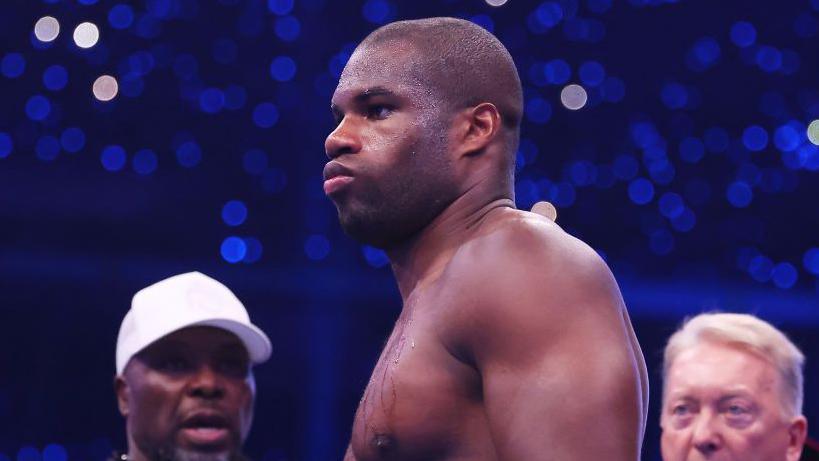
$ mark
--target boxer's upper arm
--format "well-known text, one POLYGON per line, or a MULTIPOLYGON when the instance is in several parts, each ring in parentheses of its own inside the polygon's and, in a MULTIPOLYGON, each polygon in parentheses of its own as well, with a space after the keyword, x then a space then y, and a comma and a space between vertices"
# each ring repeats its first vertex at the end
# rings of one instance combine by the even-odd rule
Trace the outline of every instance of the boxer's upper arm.
POLYGON ((476 252, 474 266, 481 269, 462 278, 469 301, 469 350, 481 375, 484 401, 496 451, 502 460, 541 459, 575 461, 591 460, 633 461, 638 459, 642 432, 639 372, 621 315, 622 301, 613 278, 605 265, 593 251, 575 239, 565 236, 553 240, 525 232, 490 242, 490 248, 476 252))

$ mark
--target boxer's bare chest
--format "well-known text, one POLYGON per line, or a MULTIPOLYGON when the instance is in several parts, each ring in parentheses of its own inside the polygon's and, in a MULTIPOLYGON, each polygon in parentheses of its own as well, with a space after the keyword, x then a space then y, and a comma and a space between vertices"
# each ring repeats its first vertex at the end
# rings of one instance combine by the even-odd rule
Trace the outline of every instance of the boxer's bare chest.
POLYGON ((356 461, 383 460, 443 460, 458 457, 479 460, 493 460, 494 456, 482 406, 480 377, 474 369, 456 358, 447 348, 447 337, 452 329, 445 307, 434 306, 440 300, 436 295, 421 295, 408 299, 372 373, 356 413, 351 442, 356 461))

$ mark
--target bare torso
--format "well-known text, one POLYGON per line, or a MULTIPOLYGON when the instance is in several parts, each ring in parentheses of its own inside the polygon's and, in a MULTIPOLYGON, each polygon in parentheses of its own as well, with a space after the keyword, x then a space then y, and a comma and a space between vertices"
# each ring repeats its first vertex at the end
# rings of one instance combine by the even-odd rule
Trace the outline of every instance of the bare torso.
MULTIPOLYGON (((492 427, 484 400, 484 384, 480 367, 464 346, 474 333, 464 318, 464 305, 470 303, 470 294, 461 292, 463 287, 456 280, 466 271, 484 269, 473 266, 473 256, 482 246, 494 244, 486 238, 506 221, 502 219, 482 226, 482 230, 455 252, 443 270, 432 280, 422 280, 405 301, 402 311, 374 369, 356 413, 350 445, 344 461, 409 460, 464 460, 477 461, 501 459, 495 446, 492 427)), ((618 333, 612 346, 622 352, 625 362, 637 363, 635 383, 645 379, 645 364, 624 310, 599 319, 599 329, 604 330, 616 329, 618 333)), ((560 418, 555 418, 555 422, 537 420, 536 424, 558 424, 560 418)), ((509 299, 509 309, 515 309, 514 300, 509 299)), ((646 389, 642 391, 643 402, 647 402, 646 389)), ((596 334, 593 330, 577 334, 596 334)), ((644 403, 640 417, 644 421, 644 403)))

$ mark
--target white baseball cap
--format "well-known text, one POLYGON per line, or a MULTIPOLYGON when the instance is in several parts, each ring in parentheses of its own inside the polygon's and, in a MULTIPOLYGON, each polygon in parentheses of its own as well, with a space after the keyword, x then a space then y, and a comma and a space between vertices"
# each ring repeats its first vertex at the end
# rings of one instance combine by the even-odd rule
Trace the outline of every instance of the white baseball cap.
POLYGON ((184 328, 194 326, 211 326, 226 330, 236 335, 244 344, 248 352, 250 360, 253 364, 262 363, 270 357, 272 349, 270 340, 259 328, 251 323, 246 309, 234 294, 223 284, 199 272, 190 272, 167 278, 141 290, 134 295, 130 309, 124 317, 119 331, 116 350, 116 374, 122 374, 130 359, 146 347, 169 334, 184 328))

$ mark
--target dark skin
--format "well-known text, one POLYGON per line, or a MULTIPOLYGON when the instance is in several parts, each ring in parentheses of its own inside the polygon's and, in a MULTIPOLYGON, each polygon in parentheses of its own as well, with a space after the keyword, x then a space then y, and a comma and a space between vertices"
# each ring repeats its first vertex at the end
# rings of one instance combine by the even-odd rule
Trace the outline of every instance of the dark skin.
POLYGON ((352 236, 386 249, 404 303, 401 314, 373 372, 357 412, 345 461, 394 460, 639 460, 648 399, 645 365, 617 286, 606 265, 593 250, 544 217, 515 209, 510 181, 504 170, 508 157, 509 136, 516 135, 502 126, 500 113, 490 101, 450 112, 412 77, 415 60, 422 59, 409 44, 397 43, 358 48, 348 63, 331 102, 338 124, 325 143, 331 166, 324 171, 347 176, 324 188, 337 207, 342 225, 352 236), (416 147, 441 137, 445 141, 426 151, 416 147), (389 185, 410 177, 408 185, 397 191, 389 185), (434 189, 437 201, 431 202, 426 192, 434 189), (379 98, 366 96, 378 88, 379 98), (349 229, 350 222, 363 229, 349 229))
POLYGON ((115 388, 120 412, 126 418, 129 460, 137 461, 183 460, 212 461, 240 459, 240 449, 251 427, 255 390, 247 352, 243 344, 234 334, 219 328, 199 326, 182 329, 156 341, 131 359, 122 375, 115 377, 115 388))

